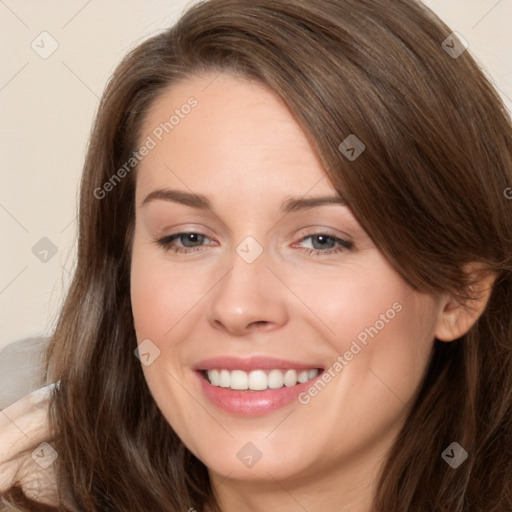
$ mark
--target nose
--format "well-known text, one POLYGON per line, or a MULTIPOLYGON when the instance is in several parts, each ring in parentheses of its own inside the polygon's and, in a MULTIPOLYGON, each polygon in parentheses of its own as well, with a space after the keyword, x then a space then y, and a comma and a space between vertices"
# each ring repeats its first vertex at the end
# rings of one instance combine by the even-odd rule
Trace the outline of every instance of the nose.
POLYGON ((243 336, 259 331, 268 331, 284 326, 288 320, 288 309, 286 301, 286 290, 283 285, 267 267, 267 260, 265 252, 250 264, 235 252, 231 260, 231 269, 220 281, 209 295, 208 320, 212 327, 235 336, 243 336))

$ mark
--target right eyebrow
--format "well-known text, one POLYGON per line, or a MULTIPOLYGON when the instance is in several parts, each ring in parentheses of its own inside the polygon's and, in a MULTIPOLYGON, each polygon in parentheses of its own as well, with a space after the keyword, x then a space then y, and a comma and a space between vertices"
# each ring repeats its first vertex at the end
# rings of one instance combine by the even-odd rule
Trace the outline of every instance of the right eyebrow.
POLYGON ((204 195, 171 189, 157 189, 148 194, 141 204, 141 206, 144 206, 155 200, 162 200, 174 202, 195 208, 204 210, 209 209, 211 210, 211 201, 204 195))

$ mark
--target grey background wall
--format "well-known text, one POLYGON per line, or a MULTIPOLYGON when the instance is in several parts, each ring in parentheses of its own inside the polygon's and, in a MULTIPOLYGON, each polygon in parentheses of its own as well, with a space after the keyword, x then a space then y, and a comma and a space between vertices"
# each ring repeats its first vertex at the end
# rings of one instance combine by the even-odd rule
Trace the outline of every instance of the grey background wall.
MULTIPOLYGON (((32 336, 48 335, 51 331, 68 285, 75 258, 76 202, 82 163, 93 116, 106 81, 126 51, 142 40, 174 22, 186 6, 194 2, 179 0, 163 1, 37 0, 0 0, 0 131, 0 228, 1 232, 0 271, 0 350, 10 342, 32 336)), ((431 8, 469 43, 469 48, 492 79, 508 106, 512 111, 512 0, 425 0, 431 8)))

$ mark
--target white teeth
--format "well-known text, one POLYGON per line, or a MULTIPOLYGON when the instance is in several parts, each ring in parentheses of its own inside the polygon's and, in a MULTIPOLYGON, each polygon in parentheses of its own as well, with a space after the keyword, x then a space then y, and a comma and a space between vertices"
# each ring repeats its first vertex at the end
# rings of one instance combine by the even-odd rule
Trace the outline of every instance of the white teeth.
POLYGON ((231 379, 230 372, 227 370, 221 370, 220 373, 219 382, 219 386, 222 387, 230 387, 230 383, 231 379))
POLYGON ((285 373, 284 379, 284 383, 286 387, 291 387, 297 384, 297 373, 295 370, 291 369, 285 373))
POLYGON ((231 373, 231 389, 240 390, 244 390, 248 389, 248 376, 246 372, 239 370, 233 370, 231 373))
POLYGON ((317 376, 318 374, 318 370, 314 369, 310 370, 308 370, 308 379, 311 379, 317 376))
POLYGON ((209 379, 212 385, 217 386, 221 385, 220 384, 220 375, 218 370, 214 369, 209 371, 208 374, 209 379))
POLYGON ((267 376, 263 370, 256 370, 250 372, 248 379, 248 385, 249 389, 254 390, 265 390, 267 387, 267 376))
POLYGON ((248 373, 241 370, 212 369, 207 371, 208 379, 213 386, 228 388, 235 390, 247 390, 260 391, 268 388, 273 389, 278 389, 284 386, 288 387, 292 387, 300 383, 304 383, 318 375, 318 369, 300 370, 289 369, 284 372, 278 369, 273 369, 267 372, 263 370, 254 370, 248 373))
POLYGON ((298 377, 297 378, 299 383, 303 383, 309 380, 308 373, 308 371, 307 370, 303 370, 298 373, 298 377))
POLYGON ((267 384, 270 389, 278 389, 284 386, 284 379, 283 374, 280 370, 276 369, 272 369, 269 373, 267 377, 267 384))

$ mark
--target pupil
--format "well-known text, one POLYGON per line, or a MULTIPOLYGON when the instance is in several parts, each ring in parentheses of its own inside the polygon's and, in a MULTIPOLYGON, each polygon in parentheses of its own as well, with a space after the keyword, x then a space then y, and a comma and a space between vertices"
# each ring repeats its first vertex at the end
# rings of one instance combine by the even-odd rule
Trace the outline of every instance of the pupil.
POLYGON ((313 240, 313 246, 315 241, 319 241, 319 247, 315 247, 320 249, 328 247, 332 248, 334 244, 334 240, 330 237, 325 235, 317 235, 313 240))
POLYGON ((184 246, 189 247, 196 243, 200 241, 199 236, 201 236, 196 233, 188 233, 190 234, 185 234, 182 239, 182 242, 184 246))

